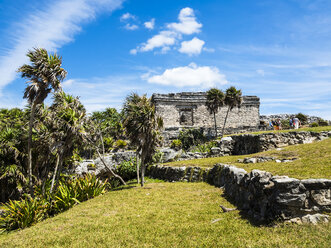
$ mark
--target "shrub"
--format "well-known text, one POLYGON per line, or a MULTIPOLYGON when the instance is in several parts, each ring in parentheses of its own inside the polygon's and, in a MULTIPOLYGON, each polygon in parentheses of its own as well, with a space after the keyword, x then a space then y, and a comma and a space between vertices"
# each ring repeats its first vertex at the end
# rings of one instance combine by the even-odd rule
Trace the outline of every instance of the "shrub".
POLYGON ((318 121, 318 125, 321 126, 328 126, 328 122, 322 119, 321 119, 319 120, 318 121))
POLYGON ((217 145, 216 142, 212 141, 210 142, 208 142, 203 144, 199 144, 192 148, 191 151, 192 152, 209 153, 211 152, 211 148, 216 146, 217 145))
POLYGON ((181 140, 183 148, 186 150, 190 149, 189 148, 189 147, 194 146, 198 144, 200 144, 206 141, 207 139, 203 133, 203 130, 201 129, 186 129, 182 131, 181 131, 179 135, 179 140, 181 140))
POLYGON ((313 122, 313 124, 312 122, 310 126, 313 127, 318 127, 320 125, 316 122, 313 122))
POLYGON ((282 129, 290 129, 290 121, 288 120, 281 120, 281 125, 282 129))
POLYGON ((163 152, 159 151, 155 152, 157 153, 154 153, 152 160, 153 160, 153 163, 159 163, 163 162, 163 154, 164 156, 163 152))
POLYGON ((116 173, 117 174, 123 178, 124 181, 129 180, 135 178, 137 175, 136 160, 137 159, 133 158, 129 161, 124 161, 119 165, 117 167, 115 171, 116 173))
POLYGON ((301 125, 303 125, 307 124, 307 119, 308 121, 307 115, 305 115, 302 113, 297 113, 295 117, 299 119, 301 123, 301 125))
POLYGON ((47 213, 49 208, 49 203, 45 200, 37 198, 34 199, 30 197, 26 197, 28 198, 17 201, 13 201, 11 200, 3 205, 5 211, 1 217, 0 215, 0 229, 3 229, 7 231, 28 227, 42 220, 47 217, 47 213))
POLYGON ((123 140, 118 140, 116 141, 114 146, 116 147, 114 148, 121 149, 122 149, 126 147, 127 146, 127 142, 123 140))
POLYGON ((177 139, 176 139, 172 141, 170 146, 172 149, 179 150, 182 148, 182 144, 181 140, 177 139))

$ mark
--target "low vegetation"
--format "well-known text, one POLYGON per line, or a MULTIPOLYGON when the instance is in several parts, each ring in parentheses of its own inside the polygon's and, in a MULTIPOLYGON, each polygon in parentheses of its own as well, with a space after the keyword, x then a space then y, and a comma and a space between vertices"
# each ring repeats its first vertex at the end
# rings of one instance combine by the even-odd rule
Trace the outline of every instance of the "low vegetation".
POLYGON ((121 190, 112 191, 96 198, 78 205, 71 209, 51 219, 46 220, 31 227, 20 231, 0 235, 0 247, 331 247, 331 224, 309 225, 279 224, 273 227, 261 226, 255 226, 238 211, 223 213, 219 205, 223 205, 227 207, 233 207, 225 198, 221 197, 222 191, 205 183, 160 183, 148 183, 145 188, 133 187, 138 185, 123 186, 121 190))
POLYGON ((231 156, 198 159, 166 163, 163 165, 172 166, 188 166, 211 167, 217 163, 222 163, 231 164, 241 168, 243 168, 249 172, 254 169, 258 169, 268 171, 275 175, 285 175, 299 179, 310 178, 326 178, 331 179, 331 140, 330 138, 323 141, 311 143, 312 144, 303 144, 285 147, 281 150, 273 150, 249 155, 231 156), (251 164, 238 163, 238 159, 242 159, 246 157, 257 157, 260 156, 272 156, 278 159, 295 158, 299 158, 293 162, 281 163, 276 163, 275 161, 251 164))

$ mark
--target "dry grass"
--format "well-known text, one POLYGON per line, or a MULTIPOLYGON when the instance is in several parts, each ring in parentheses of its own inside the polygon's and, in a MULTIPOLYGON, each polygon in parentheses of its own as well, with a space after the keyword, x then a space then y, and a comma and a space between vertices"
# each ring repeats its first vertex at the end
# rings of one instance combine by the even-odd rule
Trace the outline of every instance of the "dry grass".
POLYGON ((162 183, 148 183, 145 188, 135 187, 111 192, 78 205, 66 212, 26 229, 8 234, 0 235, 0 247, 150 247, 298 247, 331 247, 331 224, 321 224, 317 226, 307 225, 289 225, 281 224, 276 227, 254 226, 237 211, 221 213, 220 204, 229 207, 234 207, 221 196, 222 191, 205 183, 162 183), (216 219, 220 220, 212 223, 216 219))

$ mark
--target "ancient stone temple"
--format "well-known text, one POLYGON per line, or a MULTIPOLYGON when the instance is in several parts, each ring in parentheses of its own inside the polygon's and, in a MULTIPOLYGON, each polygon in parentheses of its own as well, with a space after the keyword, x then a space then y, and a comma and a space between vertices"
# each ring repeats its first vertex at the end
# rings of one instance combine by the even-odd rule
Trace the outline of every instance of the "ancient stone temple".
MULTIPOLYGON (((184 92, 180 93, 160 94, 152 94, 152 100, 156 107, 157 113, 162 117, 164 121, 165 135, 167 139, 173 139, 177 137, 181 129, 186 128, 202 128, 206 135, 214 136, 214 123, 213 114, 210 114, 206 106, 206 92, 184 92)), ((231 133, 247 131, 254 131, 258 129, 259 125, 259 113, 260 99, 255 96, 243 96, 243 102, 240 108, 235 108, 229 112, 229 114, 225 129, 227 133, 231 133)), ((227 106, 225 106, 220 108, 219 112, 216 115, 218 130, 222 129, 227 110, 227 106)))

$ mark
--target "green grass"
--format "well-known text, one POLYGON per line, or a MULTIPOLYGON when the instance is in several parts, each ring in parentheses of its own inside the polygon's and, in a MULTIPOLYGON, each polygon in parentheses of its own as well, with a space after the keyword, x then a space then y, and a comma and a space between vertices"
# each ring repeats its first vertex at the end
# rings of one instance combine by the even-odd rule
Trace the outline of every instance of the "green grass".
MULTIPOLYGON (((288 132, 296 132, 305 131, 318 132, 327 131, 331 131, 331 126, 320 126, 318 127, 304 127, 296 130, 294 129, 276 130, 261 131, 255 132, 248 132, 243 134, 254 134, 271 133, 288 132)), ((227 136, 237 135, 241 135, 244 133, 237 133, 239 134, 234 134, 224 135, 227 136)))
POLYGON ((331 138, 325 140, 308 144, 303 144, 286 147, 279 151, 275 150, 268 151, 254 154, 237 156, 229 156, 210 158, 198 159, 182 161, 179 161, 163 164, 169 166, 187 166, 210 167, 217 163, 223 163, 232 164, 238 167, 243 168, 249 172, 254 169, 258 169, 268 171, 275 175, 285 175, 299 179, 312 178, 326 178, 331 179, 331 138), (248 157, 255 157, 257 156, 272 156, 280 159, 285 158, 297 158, 299 159, 289 163, 264 162, 266 163, 247 164, 239 163, 236 160, 248 157))
POLYGON ((148 183, 145 188, 135 187, 111 192, 83 203, 53 218, 48 219, 29 228, 7 234, 0 235, 0 247, 150 247, 298 247, 331 247, 331 224, 307 225, 280 224, 275 227, 257 226, 253 225, 237 211, 221 213, 220 204, 229 207, 234 207, 221 196, 222 190, 205 183, 162 183, 148 183), (212 223, 216 219, 220 220, 212 223))

